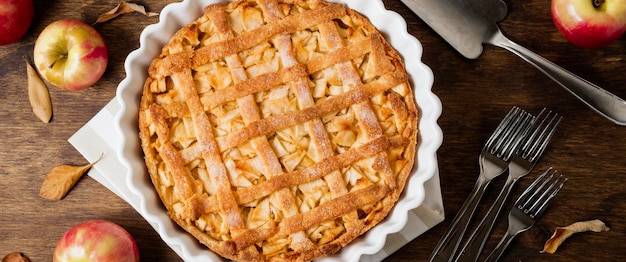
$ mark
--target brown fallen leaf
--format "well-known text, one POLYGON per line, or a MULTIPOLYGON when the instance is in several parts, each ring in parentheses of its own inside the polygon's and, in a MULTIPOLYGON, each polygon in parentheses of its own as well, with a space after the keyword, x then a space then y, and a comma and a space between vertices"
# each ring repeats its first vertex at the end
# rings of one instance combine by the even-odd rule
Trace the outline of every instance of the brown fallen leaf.
POLYGON ((557 248, 569 237, 575 233, 586 232, 590 231, 597 232, 607 231, 610 229, 600 220, 597 219, 595 220, 576 222, 568 226, 564 227, 557 227, 554 233, 549 240, 545 243, 544 248, 540 253, 548 253, 552 254, 556 252, 557 248))
POLYGON ((133 3, 129 3, 122 0, 117 6, 108 12, 104 14, 100 15, 94 24, 102 23, 108 21, 117 17, 123 14, 126 14, 136 12, 140 13, 148 17, 156 16, 160 14, 156 12, 147 12, 144 6, 133 3))
POLYGON ((49 91, 47 87, 37 72, 26 58, 24 58, 26 65, 27 69, 28 85, 27 90, 30 104, 34 113, 42 122, 47 123, 49 122, 52 116, 52 106, 49 91))
POLYGON ((2 262, 30 262, 30 260, 22 254, 18 252, 11 252, 13 253, 9 253, 3 257, 2 262))
POLYGON ((101 159, 102 155, 99 159, 89 164, 80 166, 64 165, 58 166, 52 169, 47 175, 40 189, 39 196, 45 199, 52 200, 60 200, 66 195, 82 176, 87 171, 101 159))

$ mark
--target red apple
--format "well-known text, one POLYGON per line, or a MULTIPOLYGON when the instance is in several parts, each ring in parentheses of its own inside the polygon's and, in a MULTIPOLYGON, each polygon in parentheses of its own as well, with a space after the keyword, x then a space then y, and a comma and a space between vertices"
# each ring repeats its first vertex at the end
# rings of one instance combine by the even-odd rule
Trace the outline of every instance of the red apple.
POLYGON ((58 87, 73 90, 82 90, 96 83, 102 76, 107 66, 108 60, 108 54, 105 42, 101 35, 92 27, 82 22, 68 19, 65 19, 54 22, 49 25, 41 32, 36 41, 34 49, 34 61, 37 68, 41 75, 45 80, 58 87))
POLYGON ((0 46, 13 43, 21 39, 28 30, 32 21, 34 13, 34 6, 32 0, 0 0, 0 46))
POLYGON ((551 5, 551 12, 553 21, 558 29, 568 41, 577 46, 584 48, 596 48, 608 45, 620 37, 626 30, 626 0, 552 0, 551 5))
POLYGON ((53 262, 77 262, 81 261, 100 262, 139 262, 139 250, 133 237, 124 229, 115 223, 103 220, 93 220, 81 223, 68 230, 58 242, 54 253, 53 262))

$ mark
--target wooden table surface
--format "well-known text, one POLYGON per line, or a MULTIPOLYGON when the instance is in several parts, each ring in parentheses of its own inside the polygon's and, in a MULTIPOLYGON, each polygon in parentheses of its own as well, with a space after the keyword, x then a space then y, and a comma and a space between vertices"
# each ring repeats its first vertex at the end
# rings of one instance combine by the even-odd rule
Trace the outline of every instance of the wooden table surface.
MULTIPOLYGON (((384 0, 386 7, 401 14, 407 22, 409 32, 420 40, 424 49, 423 62, 432 69, 435 77, 433 91, 442 100, 443 110, 439 123, 444 133, 444 141, 438 153, 441 187, 447 219, 390 256, 386 261, 426 260, 474 185, 479 170, 477 158, 483 143, 502 117, 515 105, 537 114, 544 106, 565 116, 559 129, 531 177, 552 166, 570 179, 549 210, 533 228, 516 239, 505 254, 505 261, 624 261, 626 257, 626 164, 623 149, 626 145, 626 127, 618 126, 600 116, 530 65, 506 50, 487 45, 479 59, 471 60, 462 57, 398 0, 384 0), (577 234, 568 239, 555 254, 543 254, 539 252, 556 227, 591 219, 601 219, 612 229, 607 232, 577 234)), ((76 92, 50 87, 54 113, 52 121, 45 125, 31 113, 26 91, 27 81, 23 57, 31 58, 35 39, 45 26, 58 19, 71 18, 93 24, 98 15, 114 7, 118 1, 53 1, 35 0, 35 18, 27 35, 17 43, 0 48, 0 256, 13 252, 22 252, 33 261, 50 261, 56 243, 65 231, 77 223, 92 219, 106 219, 120 224, 137 239, 143 261, 181 261, 132 207, 91 178, 86 175, 63 200, 54 202, 41 199, 37 194, 45 174, 59 164, 83 164, 87 161, 66 141, 72 135, 114 97, 117 85, 125 76, 123 63, 127 55, 139 46, 139 35, 146 25, 158 22, 158 18, 132 14, 95 26, 107 42, 110 54, 109 66, 102 79, 91 88, 76 92)), ((622 97, 626 97, 626 37, 601 49, 581 49, 567 43, 552 24, 550 14, 550 0, 508 0, 508 17, 500 23, 503 32, 513 40, 586 79, 603 87, 622 97)), ((478 211, 484 213, 504 181, 498 178, 491 185, 478 211)), ((503 216, 488 243, 488 248, 493 247, 507 225, 503 216)), ((160 11, 169 1, 136 1, 146 6, 149 11, 160 11)), ((515 188, 513 198, 529 183, 530 178, 523 178, 515 188)))

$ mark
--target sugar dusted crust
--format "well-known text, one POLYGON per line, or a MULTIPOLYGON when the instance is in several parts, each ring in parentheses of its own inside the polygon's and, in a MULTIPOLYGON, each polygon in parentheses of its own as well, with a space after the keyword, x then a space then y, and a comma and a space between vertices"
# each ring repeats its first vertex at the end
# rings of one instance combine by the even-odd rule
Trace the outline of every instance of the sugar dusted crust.
POLYGON ((368 20, 345 5, 313 0, 241 0, 232 3, 208 5, 203 16, 178 31, 151 64, 141 99, 139 118, 140 137, 150 177, 171 218, 210 249, 228 259, 243 261, 306 261, 335 253, 385 218, 398 200, 414 163, 418 132, 418 112, 403 64, 398 54, 368 20))

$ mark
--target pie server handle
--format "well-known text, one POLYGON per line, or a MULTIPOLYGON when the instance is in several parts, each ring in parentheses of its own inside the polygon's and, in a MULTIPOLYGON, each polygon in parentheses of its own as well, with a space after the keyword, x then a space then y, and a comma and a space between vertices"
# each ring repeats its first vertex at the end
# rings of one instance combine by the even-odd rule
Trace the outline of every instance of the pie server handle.
POLYGON ((506 38, 501 32, 497 32, 489 43, 510 51, 526 61, 538 69, 571 93, 595 111, 618 125, 626 125, 626 101, 612 93, 564 69, 544 58, 506 38))

